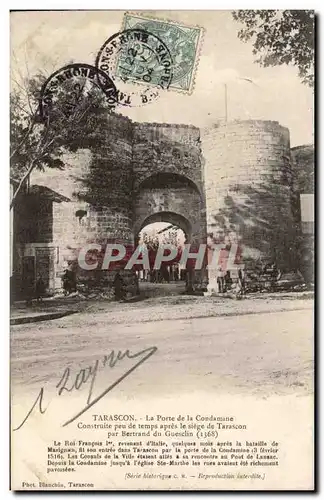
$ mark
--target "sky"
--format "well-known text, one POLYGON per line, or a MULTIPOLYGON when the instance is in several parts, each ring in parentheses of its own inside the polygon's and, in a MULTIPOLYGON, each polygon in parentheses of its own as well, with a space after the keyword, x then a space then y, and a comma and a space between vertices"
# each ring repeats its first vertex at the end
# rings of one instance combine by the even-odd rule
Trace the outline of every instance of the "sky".
MULTIPOLYGON (((121 107, 119 111, 136 121, 178 123, 191 124, 202 128, 208 127, 224 118, 225 112, 224 84, 227 84, 228 108, 228 120, 249 119, 275 120, 290 129, 291 146, 313 143, 313 94, 311 89, 300 82, 297 68, 285 66, 264 68, 255 63, 251 44, 242 42, 236 37, 241 25, 232 19, 231 11, 147 11, 140 14, 162 19, 168 19, 192 26, 197 25, 205 29, 196 73, 194 89, 191 95, 181 94, 173 90, 160 91, 159 99, 141 107, 121 107), (239 80, 239 76, 253 79, 255 85, 239 80)), ((41 69, 49 74, 72 61, 93 64, 98 50, 111 35, 121 30, 124 12, 120 11, 42 11, 38 12, 11 12, 11 62, 12 76, 17 80, 25 76, 35 74, 41 69)))

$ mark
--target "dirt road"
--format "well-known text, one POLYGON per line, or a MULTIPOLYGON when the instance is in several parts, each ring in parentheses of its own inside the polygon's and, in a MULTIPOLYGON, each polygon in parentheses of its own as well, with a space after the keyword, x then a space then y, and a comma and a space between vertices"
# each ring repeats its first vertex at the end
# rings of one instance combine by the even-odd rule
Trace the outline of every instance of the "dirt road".
POLYGON ((72 374, 76 374, 80 369, 92 365, 97 359, 114 351, 129 349, 131 354, 154 345, 158 350, 130 376, 115 388, 116 397, 120 391, 126 394, 183 393, 201 389, 218 393, 244 393, 265 395, 269 394, 308 393, 312 390, 313 348, 312 310, 298 310, 293 311, 265 313, 228 317, 197 318, 139 323, 110 324, 108 313, 99 312, 92 316, 82 313, 52 321, 12 327, 11 370, 13 394, 26 393, 46 383, 52 385, 60 379, 66 367, 70 368, 72 374))

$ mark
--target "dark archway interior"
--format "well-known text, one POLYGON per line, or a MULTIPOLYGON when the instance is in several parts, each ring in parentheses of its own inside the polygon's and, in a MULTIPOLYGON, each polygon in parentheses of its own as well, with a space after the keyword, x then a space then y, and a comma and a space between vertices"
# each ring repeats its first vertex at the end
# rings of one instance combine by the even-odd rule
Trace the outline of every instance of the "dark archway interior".
POLYGON ((157 188, 161 189, 162 188, 170 188, 170 186, 177 187, 184 187, 184 186, 193 188, 196 192, 200 195, 199 189, 195 183, 187 177, 183 175, 169 172, 159 172, 152 175, 146 179, 142 181, 140 185, 140 189, 147 188, 152 189, 157 188))

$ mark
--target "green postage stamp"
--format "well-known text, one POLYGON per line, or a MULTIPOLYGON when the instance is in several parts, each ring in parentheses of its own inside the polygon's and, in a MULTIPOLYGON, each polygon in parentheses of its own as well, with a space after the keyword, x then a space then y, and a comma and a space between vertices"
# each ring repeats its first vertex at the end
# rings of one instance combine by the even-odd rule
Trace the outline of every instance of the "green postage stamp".
MULTIPOLYGON (((198 64, 199 52, 203 35, 203 29, 197 26, 192 27, 169 21, 155 19, 135 14, 125 13, 122 30, 133 29, 142 29, 156 36, 169 50, 172 60, 172 80, 168 88, 187 93, 192 92, 196 68, 198 64)), ((123 63, 122 58, 127 56, 121 53, 116 68, 116 76, 122 76, 120 69, 123 63)), ((132 75, 130 74, 127 79, 132 80, 132 75)), ((152 81, 151 84, 157 84, 152 81)))

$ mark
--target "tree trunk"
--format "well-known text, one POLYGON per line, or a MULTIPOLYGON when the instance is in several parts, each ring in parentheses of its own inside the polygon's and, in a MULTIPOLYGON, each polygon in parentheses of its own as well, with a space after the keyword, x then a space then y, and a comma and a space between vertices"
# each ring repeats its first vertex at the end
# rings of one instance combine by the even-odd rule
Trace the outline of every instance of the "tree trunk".
POLYGON ((33 159, 27 171, 24 175, 20 181, 16 190, 13 195, 10 205, 10 210, 13 207, 17 197, 21 190, 25 182, 26 182, 32 171, 36 165, 36 161, 34 160, 33 159))

